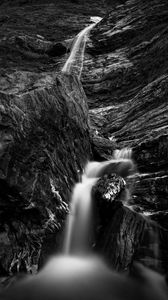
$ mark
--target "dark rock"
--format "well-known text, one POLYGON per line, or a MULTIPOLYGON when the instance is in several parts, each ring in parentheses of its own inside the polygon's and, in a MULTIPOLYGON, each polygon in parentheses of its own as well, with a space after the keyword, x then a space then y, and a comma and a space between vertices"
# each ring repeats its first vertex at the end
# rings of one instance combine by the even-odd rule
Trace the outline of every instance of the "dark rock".
MULTIPOLYGON (((139 172, 143 173, 140 182, 135 189, 141 202, 149 202, 147 198, 151 198, 150 202, 154 202, 158 209, 165 208, 167 196, 167 141, 167 128, 168 124, 167 119, 168 114, 167 99, 167 69, 166 52, 167 43, 165 40, 167 35, 166 26, 168 21, 166 11, 168 10, 167 1, 137 1, 128 1, 123 5, 113 10, 99 23, 93 28, 87 48, 82 79, 91 109, 90 112, 90 122, 93 132, 97 132, 99 138, 105 138, 115 143, 118 148, 129 147, 133 147, 133 155, 138 167, 139 172), (148 197, 144 184, 149 187, 148 193, 151 195, 148 197)), ((96 152, 103 156, 102 149, 97 147, 96 152)))
POLYGON ((115 269, 122 272, 131 272, 134 261, 140 262, 149 267, 163 273, 167 271, 166 265, 168 257, 165 251, 165 245, 167 242, 167 233, 164 229, 160 227, 154 222, 141 213, 134 211, 133 207, 127 204, 123 201, 124 197, 123 193, 126 185, 121 177, 112 174, 110 175, 106 175, 100 178, 93 189, 94 204, 96 209, 95 212, 97 215, 95 239, 94 250, 104 256, 107 262, 115 269), (163 241, 163 237, 166 239, 163 241))
POLYGON ((47 53, 48 55, 53 57, 58 56, 60 56, 66 53, 67 52, 67 48, 61 43, 58 43, 54 44, 51 48, 46 51, 46 55, 47 53))
MULTIPOLYGON (((89 130, 87 120, 87 109, 86 98, 82 88, 77 79, 71 76, 58 75, 52 88, 45 88, 33 91, 17 96, 8 95, 1 92, 0 96, 1 106, 1 134, 2 146, 4 142, 9 146, 4 148, 2 153, 4 164, 1 174, 0 185, 0 211, 1 219, 0 228, 1 234, 0 261, 3 269, 12 273, 23 269, 29 272, 34 272, 34 268, 37 267, 42 245, 45 248, 43 241, 49 235, 55 236, 61 230, 68 211, 68 206, 71 190, 74 182, 78 181, 78 176, 90 155, 89 130), (6 133, 6 140, 4 137, 6 133)), ((53 245, 56 243, 53 238, 53 245)))
MULTIPOLYGON (((128 1, 112 10, 105 18, 92 29, 86 50, 82 80, 90 109, 90 124, 93 135, 113 143, 112 150, 114 146, 120 149, 124 147, 133 147, 133 157, 141 174, 134 178, 133 194, 130 203, 138 214, 141 213, 157 222, 162 228, 164 238, 160 238, 160 244, 162 265, 167 269, 167 237, 167 217, 168 179, 167 162, 168 154, 167 150, 168 138, 167 134, 168 122, 167 87, 167 54, 168 47, 167 43, 168 5, 167 1, 163 0, 143 1, 128 1)), ((126 226, 125 236, 134 226, 132 222, 129 229, 126 225, 127 219, 118 221, 119 217, 117 212, 118 219, 111 215, 108 226, 109 240, 106 229, 104 233, 104 240, 100 239, 103 245, 107 244, 106 251, 113 244, 113 249, 123 241, 118 242, 120 235, 116 234, 114 245, 109 235, 114 231, 120 232, 120 226, 126 226)), ((101 143, 96 145, 96 157, 100 160, 104 158, 111 158, 108 142, 101 148, 101 143)), ((136 221, 137 215, 129 211, 128 215, 136 221)), ((110 255, 117 256, 117 252, 111 250, 110 255)), ((121 219, 123 214, 122 209, 119 214, 121 219)), ((121 259, 118 263, 119 268, 122 264, 121 259)), ((117 258, 112 257, 113 264, 117 258)), ((126 257, 130 257, 127 252, 126 257)), ((133 240, 137 238, 134 235, 133 240)))
POLYGON ((92 135, 91 144, 92 150, 94 157, 95 160, 101 161, 112 156, 113 152, 116 147, 116 143, 109 140, 105 138, 94 135, 93 137, 92 135))

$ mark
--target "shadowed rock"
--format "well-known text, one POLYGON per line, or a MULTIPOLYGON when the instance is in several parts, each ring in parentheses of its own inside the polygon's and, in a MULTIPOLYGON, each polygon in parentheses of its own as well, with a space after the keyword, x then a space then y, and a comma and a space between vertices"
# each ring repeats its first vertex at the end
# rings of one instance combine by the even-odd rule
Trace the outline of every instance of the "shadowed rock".
POLYGON ((121 177, 114 174, 109 175, 105 175, 98 180, 92 191, 95 209, 96 220, 95 221, 95 239, 94 250, 104 256, 109 264, 111 266, 115 269, 122 272, 132 272, 133 262, 138 261, 151 268, 164 273, 167 269, 165 263, 168 258, 164 248, 164 244, 167 243, 166 231, 140 212, 136 212, 136 208, 130 205, 130 201, 126 201, 127 196, 126 191, 126 183, 121 177), (164 237, 166 241, 162 242, 164 237))
POLYGON ((0 183, 1 187, 0 198, 0 210, 1 218, 0 229, 1 233, 0 262, 4 269, 11 272, 23 270, 32 271, 37 266, 42 245, 44 245, 43 251, 46 252, 44 239, 50 237, 50 251, 54 252, 59 234, 68 211, 68 206, 72 185, 78 180, 78 176, 90 155, 89 133, 87 119, 87 108, 86 99, 82 88, 76 77, 59 75, 56 79, 55 84, 50 88, 45 88, 33 91, 17 96, 8 95, 1 92, 0 97, 1 107, 1 142, 2 146, 1 157, 3 164, 1 164, 0 183))
POLYGON ((87 46, 82 78, 85 91, 87 95, 90 108, 90 124, 93 137, 96 137, 95 142, 93 138, 94 151, 99 159, 110 157, 109 148, 109 142, 119 148, 128 147, 132 147, 134 159, 137 163, 139 172, 142 174, 136 178, 133 195, 132 204, 139 206, 141 211, 154 214, 156 220, 167 228, 166 211, 167 213, 168 181, 167 163, 168 155, 167 149, 168 142, 167 127, 168 129, 167 83, 168 77, 167 73, 168 67, 166 54, 168 49, 167 40, 167 28, 168 20, 167 16, 168 6, 167 1, 163 0, 143 1, 134 0, 136 1, 128 1, 112 10, 100 23, 95 26, 87 46), (97 139, 107 139, 106 146, 102 151, 101 143, 97 143, 97 139))

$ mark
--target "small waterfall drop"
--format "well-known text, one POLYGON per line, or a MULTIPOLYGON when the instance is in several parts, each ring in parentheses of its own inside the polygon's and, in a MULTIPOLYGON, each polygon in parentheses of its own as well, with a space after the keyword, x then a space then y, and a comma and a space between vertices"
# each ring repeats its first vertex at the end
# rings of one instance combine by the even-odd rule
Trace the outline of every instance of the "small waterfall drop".
MULTIPOLYGON (((120 156, 120 152, 118 158, 105 162, 89 162, 82 177, 82 182, 75 185, 72 197, 71 211, 68 218, 63 255, 52 257, 43 269, 35 276, 29 277, 12 288, 5 291, 1 299, 12 300, 35 300, 39 299, 44 300, 105 300, 134 300, 135 298, 138 300, 149 300, 153 299, 158 300, 167 300, 166 289, 164 290, 163 280, 162 276, 146 268, 142 265, 136 265, 136 271, 140 276, 141 280, 134 280, 124 275, 118 273, 108 268, 108 267, 101 258, 91 254, 89 247, 89 239, 92 226, 91 192, 92 188, 97 182, 102 170, 108 164, 109 169, 116 167, 115 170, 117 174, 123 171, 118 163, 120 161, 124 167, 124 160, 120 156)), ((128 163, 128 158, 125 162, 128 168, 132 167, 128 163)))
POLYGON ((91 223, 92 225, 91 190, 93 185, 97 182, 98 178, 86 178, 82 182, 77 184, 74 189, 72 196, 72 200, 70 213, 68 217, 66 228, 65 240, 64 247, 64 254, 70 255, 73 254, 80 255, 80 254, 84 255, 88 254, 89 250, 89 241, 90 233, 92 229, 91 223))
POLYGON ((101 19, 100 17, 91 17, 91 21, 95 22, 88 26, 80 32, 79 33, 76 37, 73 43, 69 58, 67 60, 62 69, 62 72, 65 73, 69 74, 74 73, 80 78, 83 66, 84 55, 87 38, 91 30, 101 19))

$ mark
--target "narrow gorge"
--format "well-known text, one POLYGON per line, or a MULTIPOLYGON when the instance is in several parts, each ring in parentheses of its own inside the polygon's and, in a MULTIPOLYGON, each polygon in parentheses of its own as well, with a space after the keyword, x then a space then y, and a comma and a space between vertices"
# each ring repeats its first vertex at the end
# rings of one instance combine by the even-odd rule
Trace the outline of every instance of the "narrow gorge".
MULTIPOLYGON (((137 166, 137 173, 127 183, 131 190, 131 196, 128 208, 119 202, 108 201, 109 184, 108 180, 98 187, 96 191, 98 221, 96 229, 96 240, 93 246, 94 250, 104 256, 113 269, 123 272, 131 272, 133 263, 138 261, 165 275, 168 273, 168 162, 168 90, 167 86, 168 74, 167 52, 168 48, 168 4, 166 0, 93 1, 72 0, 52 1, 20 0, 15 1, 1 1, 0 8, 0 183, 0 272, 2 286, 9 284, 10 279, 22 271, 33 275, 43 266, 50 255, 61 252, 65 227, 65 221, 69 211, 69 204, 74 184, 80 181, 82 172, 88 160, 102 161, 111 159, 115 149, 132 148, 134 161, 137 166), (71 52, 80 32, 86 33, 88 28, 88 35, 82 38, 73 58, 71 52), (97 25, 92 21, 97 20, 97 25)), ((117 188, 119 182, 114 180, 114 186, 110 189, 117 188)))

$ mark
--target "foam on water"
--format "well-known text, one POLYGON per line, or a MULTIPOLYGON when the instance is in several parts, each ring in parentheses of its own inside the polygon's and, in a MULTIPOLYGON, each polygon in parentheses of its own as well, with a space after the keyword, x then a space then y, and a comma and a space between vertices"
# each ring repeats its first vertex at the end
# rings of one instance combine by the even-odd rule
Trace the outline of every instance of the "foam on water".
POLYGON ((109 269, 101 259, 95 256, 89 256, 85 257, 79 256, 65 256, 57 256, 51 259, 46 266, 38 275, 29 277, 25 280, 20 282, 12 288, 5 292, 0 299, 3 300, 81 300, 149 300, 167 300, 166 293, 166 286, 165 288, 163 277, 156 273, 142 266, 142 265, 136 266, 139 279, 135 280, 127 277, 109 269))

